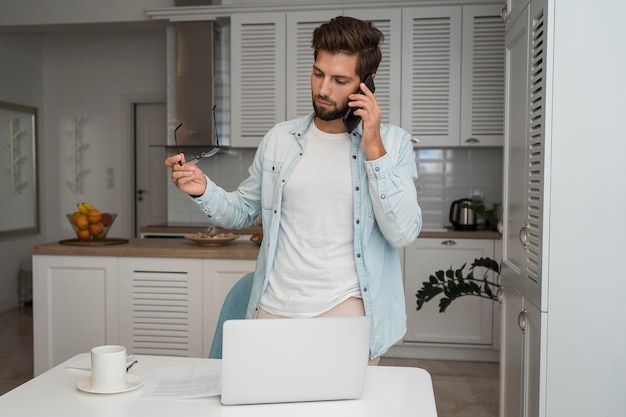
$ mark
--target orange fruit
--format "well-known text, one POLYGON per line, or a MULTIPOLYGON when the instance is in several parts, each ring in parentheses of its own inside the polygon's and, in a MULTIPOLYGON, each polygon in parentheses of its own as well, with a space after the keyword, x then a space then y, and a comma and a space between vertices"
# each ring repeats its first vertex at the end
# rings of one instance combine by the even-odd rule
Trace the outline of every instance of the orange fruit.
POLYGON ((89 226, 89 230, 91 234, 95 237, 100 236, 102 236, 105 230, 103 224, 101 223, 95 223, 97 224, 92 224, 89 226))
POLYGON ((102 215, 99 211, 94 209, 95 210, 90 210, 87 214, 87 218, 89 223, 91 224, 95 224, 100 223, 102 219, 102 215))
POLYGON ((86 241, 84 240, 89 240, 91 236, 91 232, 87 229, 79 229, 76 233, 77 237, 81 240, 86 241))
POLYGON ((78 215, 72 216, 72 220, 74 224, 79 229, 88 229, 89 225, 89 223, 86 215, 79 213, 78 215))

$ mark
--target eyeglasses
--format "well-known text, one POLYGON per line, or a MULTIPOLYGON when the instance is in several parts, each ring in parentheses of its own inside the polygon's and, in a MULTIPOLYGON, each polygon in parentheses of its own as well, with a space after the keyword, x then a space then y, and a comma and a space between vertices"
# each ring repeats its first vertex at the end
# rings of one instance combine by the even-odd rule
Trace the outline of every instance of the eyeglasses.
MULTIPOLYGON (((191 161, 198 160, 201 158, 209 158, 219 153, 220 149, 219 142, 219 138, 216 121, 215 112, 216 105, 214 105, 212 111, 214 130, 215 128, 215 140, 216 146, 207 151, 203 152, 200 154, 196 155, 189 159, 186 159, 186 163, 191 161)), ((184 124, 180 123, 174 130, 174 137, 176 148, 177 154, 181 153, 179 150, 176 135, 177 130, 184 124)), ((182 165, 182 161, 179 161, 179 165, 183 166, 182 165)))

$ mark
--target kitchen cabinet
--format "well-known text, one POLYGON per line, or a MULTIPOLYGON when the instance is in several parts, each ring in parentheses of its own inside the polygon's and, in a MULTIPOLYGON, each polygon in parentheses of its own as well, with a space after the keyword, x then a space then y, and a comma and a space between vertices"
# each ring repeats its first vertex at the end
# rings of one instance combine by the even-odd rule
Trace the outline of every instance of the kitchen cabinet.
POLYGON ((407 332, 401 347, 405 349, 394 348, 395 352, 412 351, 419 357, 466 360, 497 360, 497 352, 494 348, 494 322, 498 323, 493 312, 499 312, 499 305, 492 300, 470 296, 460 298, 454 301, 445 313, 439 313, 438 298, 430 301, 417 312, 415 295, 423 282, 438 270, 446 270, 450 267, 459 268, 464 264, 466 273, 474 259, 484 257, 494 258, 495 241, 491 239, 477 239, 419 238, 404 249, 405 298, 407 313, 407 332))
POLYGON ((202 296, 203 302, 203 310, 202 314, 204 326, 203 351, 203 356, 208 357, 212 343, 222 305, 230 289, 245 275, 255 270, 256 264, 256 260, 243 260, 214 259, 210 260, 203 260, 202 270, 203 282, 202 296))
POLYGON ((542 298, 542 243, 544 205, 545 163, 546 145, 545 141, 547 36, 545 7, 539 2, 534 2, 531 8, 527 8, 526 18, 521 17, 508 28, 506 35, 507 77, 507 101, 505 109, 507 130, 504 150, 503 231, 503 275, 526 297, 540 309, 545 308, 545 302, 542 298))
POLYGON ((258 13, 250 14, 242 13, 231 16, 231 53, 230 57, 231 79, 231 147, 257 147, 265 133, 278 122, 284 120, 285 110, 285 58, 285 13, 258 13))
POLYGON ((257 261, 250 259, 219 259, 113 256, 62 256, 34 255, 33 259, 34 369, 37 375, 79 353, 87 352, 95 346, 110 344, 123 344, 130 353, 142 354, 196 357, 207 357, 209 352, 222 304, 229 290, 241 277, 254 270, 257 261))
POLYGON ((340 14, 371 21, 382 31, 386 39, 381 45, 383 56, 375 81, 377 99, 382 111, 382 122, 401 126, 419 140, 417 145, 422 147, 461 146, 502 146, 503 136, 504 66, 504 25, 500 16, 501 6, 495 5, 389 8, 370 7, 275 13, 234 14, 231 18, 232 146, 256 147, 264 135, 275 123, 311 113, 310 73, 314 62, 311 41, 312 31, 322 23, 340 14))
POLYGON ((152 258, 141 258, 130 257, 118 259, 119 275, 119 343, 127 347, 129 351, 137 354, 199 357, 203 356, 202 283, 202 259, 152 258))
POLYGON ((400 31, 401 9, 374 9, 319 10, 302 12, 235 14, 231 17, 231 41, 232 147, 256 147, 266 132, 278 122, 304 116, 312 111, 310 83, 311 70, 314 62, 311 40, 313 29, 334 17, 344 14, 372 21, 384 33, 385 41, 381 46, 383 57, 380 67, 380 75, 375 79, 377 99, 383 112, 383 122, 400 125, 400 31))
POLYGON ((118 327, 118 286, 117 263, 115 259, 89 256, 72 258, 65 256, 34 256, 33 261, 33 329, 34 370, 37 375, 79 353, 88 352, 94 346, 117 343, 118 327))
POLYGON ((503 141, 504 65, 504 25, 500 16, 501 5, 482 5, 478 6, 450 6, 405 8, 402 12, 402 81, 403 90, 401 126, 418 140, 417 147, 473 146, 501 146, 503 141))
POLYGON ((541 322, 545 317, 545 313, 541 313, 533 304, 528 302, 516 289, 504 281, 501 289, 502 301, 502 333, 503 345, 501 350, 500 415, 508 417, 535 417, 540 415, 540 397, 541 322))
POLYGON ((544 384, 541 378, 542 363, 545 359, 545 352, 540 351, 547 341, 541 337, 541 320, 547 320, 547 291, 542 291, 543 269, 544 194, 546 140, 545 136, 547 59, 548 21, 545 1, 533 1, 530 6, 523 7, 519 18, 508 26, 505 39, 506 49, 506 124, 507 128, 504 151, 505 176, 504 181, 504 220, 502 272, 503 276, 502 329, 500 408, 500 416, 524 417, 545 415, 540 399, 544 384))

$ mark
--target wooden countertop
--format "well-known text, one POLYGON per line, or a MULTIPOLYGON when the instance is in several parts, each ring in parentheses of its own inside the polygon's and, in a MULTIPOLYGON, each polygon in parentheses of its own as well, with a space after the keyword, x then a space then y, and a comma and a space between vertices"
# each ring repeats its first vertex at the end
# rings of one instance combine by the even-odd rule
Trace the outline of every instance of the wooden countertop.
MULTIPOLYGON (((422 230, 418 238, 464 239, 489 239, 500 240, 501 236, 498 232, 491 230, 463 231, 457 231, 443 228, 440 230, 422 230)), ((146 226, 141 228, 140 232, 146 235, 154 235, 159 236, 192 234, 206 230, 206 227, 190 225, 163 224, 161 225, 146 226)), ((217 229, 221 232, 230 232, 238 234, 250 235, 256 233, 262 233, 262 227, 251 227, 246 229, 234 230, 229 230, 217 229)))
POLYGON ((452 239, 486 239, 501 240, 501 235, 497 231, 482 229, 484 230, 468 231, 458 231, 450 229, 445 230, 422 230, 417 238, 429 238, 452 239))
POLYGON ((127 257, 193 258, 214 259, 249 259, 254 260, 258 257, 259 247, 248 239, 242 238, 226 243, 220 246, 203 246, 183 238, 168 238, 160 239, 149 238, 145 239, 129 239, 129 243, 103 246, 71 246, 56 242, 33 246, 30 251, 32 255, 96 256, 127 257))

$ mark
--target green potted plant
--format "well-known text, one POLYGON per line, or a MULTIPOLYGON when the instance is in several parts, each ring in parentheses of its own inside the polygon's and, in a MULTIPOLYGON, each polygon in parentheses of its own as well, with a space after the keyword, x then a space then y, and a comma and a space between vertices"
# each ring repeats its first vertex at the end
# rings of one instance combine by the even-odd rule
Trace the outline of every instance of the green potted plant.
POLYGON ((417 304, 417 310, 421 309, 425 303, 432 300, 441 294, 443 294, 439 301, 439 312, 443 313, 454 300, 460 297, 467 296, 475 296, 490 299, 495 301, 499 300, 498 296, 500 285, 500 265, 492 259, 488 258, 478 258, 473 261, 466 275, 465 274, 466 263, 458 269, 439 270, 429 277, 429 280, 422 283, 422 287, 416 292, 417 304))

